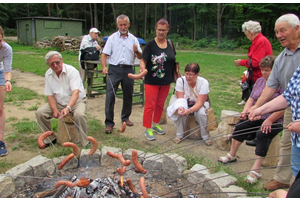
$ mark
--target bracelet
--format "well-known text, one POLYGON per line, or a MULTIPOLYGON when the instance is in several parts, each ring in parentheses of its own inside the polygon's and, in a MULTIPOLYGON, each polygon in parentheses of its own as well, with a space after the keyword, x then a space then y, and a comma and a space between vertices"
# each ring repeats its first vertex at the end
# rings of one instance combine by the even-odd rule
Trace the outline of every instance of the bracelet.
POLYGON ((190 109, 192 115, 193 111, 190 107, 189 111, 190 109))
POLYGON ((5 83, 8 82, 10 82, 12 85, 11 80, 6 80, 5 83))
POLYGON ((70 110, 68 111, 71 111, 71 107, 67 105, 66 107, 70 110))

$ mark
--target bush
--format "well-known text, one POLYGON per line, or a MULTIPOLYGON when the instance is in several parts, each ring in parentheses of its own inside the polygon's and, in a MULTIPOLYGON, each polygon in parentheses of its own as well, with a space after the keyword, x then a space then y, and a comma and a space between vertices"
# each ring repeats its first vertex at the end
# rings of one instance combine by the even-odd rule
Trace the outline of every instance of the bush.
POLYGON ((238 46, 237 42, 233 41, 234 40, 229 40, 223 39, 222 43, 220 44, 218 44, 217 48, 220 50, 232 50, 236 48, 238 48, 238 46))

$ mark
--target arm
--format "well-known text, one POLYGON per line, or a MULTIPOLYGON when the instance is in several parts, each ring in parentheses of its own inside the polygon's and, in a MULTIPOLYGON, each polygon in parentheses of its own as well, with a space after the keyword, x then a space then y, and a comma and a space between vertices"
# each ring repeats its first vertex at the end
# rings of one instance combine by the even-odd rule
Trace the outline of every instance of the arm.
POLYGON ((269 194, 269 198, 286 198, 288 192, 282 189, 278 189, 280 190, 276 190, 269 194))
MULTIPOLYGON (((68 104, 68 106, 72 108, 76 103, 79 97, 79 90, 77 89, 75 89, 72 93, 70 100, 68 104)), ((59 119, 62 119, 63 117, 68 115, 70 111, 68 107, 65 107, 65 108, 61 110, 60 114, 59 119)))
POLYGON ((288 128, 289 131, 294 132, 298 134, 300 134, 300 119, 299 119, 297 120, 296 120, 293 122, 287 125, 286 128, 288 128))
MULTIPOLYGON (((176 90, 176 95, 178 99, 180 98, 184 98, 184 92, 181 92, 176 90)), ((180 116, 184 116, 184 111, 186 110, 182 107, 181 106, 178 110, 178 115, 180 116)))
POLYGON ((107 55, 103 53, 101 55, 101 59, 102 71, 103 75, 107 75, 108 71, 106 64, 106 57, 107 55))
POLYGON ((250 113, 255 109, 261 106, 266 102, 271 99, 276 90, 276 89, 269 87, 266 85, 264 89, 254 106, 252 106, 249 110, 250 113))
POLYGON ((282 111, 275 112, 273 113, 266 119, 265 120, 261 126, 261 131, 266 134, 270 133, 271 132, 272 124, 275 122, 284 115, 284 110, 280 110, 282 111))
POLYGON ((141 58, 140 61, 140 68, 139 73, 142 73, 146 67, 146 65, 147 61, 141 58))
POLYGON ((12 88, 12 86, 11 81, 10 83, 11 79, 11 72, 4 72, 5 87, 2 89, 7 92, 11 92, 12 88), (8 80, 10 81, 6 81, 7 80, 8 80))
POLYGON ((241 120, 246 120, 247 118, 248 111, 251 106, 254 105, 255 101, 254 99, 250 97, 247 101, 242 112, 240 113, 239 118, 241 120))
POLYGON ((138 46, 137 45, 133 45, 133 49, 134 53, 138 59, 141 59, 142 53, 143 52, 138 51, 138 46))
POLYGON ((54 96, 49 96, 51 95, 47 96, 49 105, 51 108, 53 112, 53 116, 54 118, 58 118, 60 115, 60 114, 58 110, 56 105, 56 101, 54 96))

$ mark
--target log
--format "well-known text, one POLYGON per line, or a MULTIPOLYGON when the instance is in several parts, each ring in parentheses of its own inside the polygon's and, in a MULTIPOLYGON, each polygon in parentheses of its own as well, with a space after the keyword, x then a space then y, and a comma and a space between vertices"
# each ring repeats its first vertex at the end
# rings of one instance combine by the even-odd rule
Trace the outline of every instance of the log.
POLYGON ((64 117, 61 121, 60 119, 58 123, 57 134, 57 143, 61 144, 61 145, 65 142, 72 142, 76 144, 80 143, 79 134, 77 129, 74 123, 72 114, 68 116, 64 117))
POLYGON ((200 126, 199 125, 196 121, 195 117, 193 115, 189 115, 186 121, 184 129, 184 137, 187 137, 185 136, 189 135, 188 138, 191 139, 196 140, 200 140, 202 139, 201 134, 200 126), (191 135, 188 134, 192 133, 191 135))
POLYGON ((240 113, 235 111, 223 110, 222 109, 221 116, 221 121, 225 122, 230 125, 235 125, 239 120, 239 115, 240 113))

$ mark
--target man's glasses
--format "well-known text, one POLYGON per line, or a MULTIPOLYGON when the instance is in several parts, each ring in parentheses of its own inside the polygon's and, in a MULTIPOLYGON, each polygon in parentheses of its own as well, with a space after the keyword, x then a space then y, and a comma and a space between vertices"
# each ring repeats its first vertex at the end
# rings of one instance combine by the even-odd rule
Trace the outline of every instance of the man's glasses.
POLYGON ((55 65, 53 64, 57 65, 61 62, 60 61, 57 61, 47 64, 52 67, 55 65))

